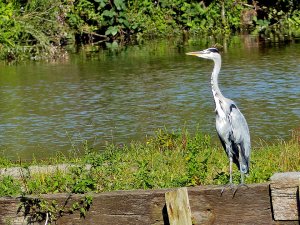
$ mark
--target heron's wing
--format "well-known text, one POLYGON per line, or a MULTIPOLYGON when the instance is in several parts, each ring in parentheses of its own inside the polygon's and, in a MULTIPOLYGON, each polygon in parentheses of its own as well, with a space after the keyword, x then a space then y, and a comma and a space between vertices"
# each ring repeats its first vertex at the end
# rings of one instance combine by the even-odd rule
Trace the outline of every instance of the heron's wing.
POLYGON ((248 126, 246 120, 243 115, 240 111, 235 104, 231 104, 230 109, 230 116, 232 128, 232 136, 234 143, 240 143, 243 149, 245 157, 247 157, 247 159, 250 155, 251 144, 250 143, 250 136, 248 126))

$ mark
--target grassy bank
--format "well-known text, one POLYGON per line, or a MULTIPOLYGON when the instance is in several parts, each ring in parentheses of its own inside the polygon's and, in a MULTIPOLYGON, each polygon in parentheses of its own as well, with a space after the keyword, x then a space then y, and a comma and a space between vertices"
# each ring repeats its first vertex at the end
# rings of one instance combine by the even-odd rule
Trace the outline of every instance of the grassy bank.
MULTIPOLYGON (((133 143, 125 147, 108 146, 104 152, 98 152, 85 146, 83 155, 69 157, 60 155, 46 162, 14 163, 3 158, 0 162, 2 168, 17 166, 26 168, 30 165, 65 163, 73 163, 78 165, 67 172, 57 171, 51 174, 38 173, 34 174, 25 174, 18 179, 10 176, 2 176, 0 184, 0 196, 28 194, 59 193, 58 192, 76 193, 99 192, 117 190, 148 189, 215 184, 226 184, 229 178, 228 169, 228 159, 219 144, 213 144, 209 136, 198 133, 192 135, 185 131, 177 133, 159 130, 154 137, 149 138, 144 142, 133 143), (86 169, 85 164, 90 164, 92 168, 86 169)), ((271 175, 277 172, 300 171, 300 146, 297 138, 293 137, 289 142, 278 141, 268 145, 263 143, 252 151, 250 175, 246 179, 246 183, 255 183, 268 181, 271 175)), ((234 171, 234 182, 239 183, 239 173, 235 166, 234 171)))

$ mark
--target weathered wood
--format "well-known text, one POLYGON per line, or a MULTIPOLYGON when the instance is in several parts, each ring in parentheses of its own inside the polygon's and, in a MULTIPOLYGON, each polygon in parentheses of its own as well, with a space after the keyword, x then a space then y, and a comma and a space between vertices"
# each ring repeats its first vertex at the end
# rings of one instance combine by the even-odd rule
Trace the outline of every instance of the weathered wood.
POLYGON ((299 220, 300 216, 299 207, 300 207, 299 192, 300 172, 290 172, 288 173, 280 173, 274 174, 271 178, 271 183, 270 188, 271 186, 272 205, 274 213, 274 220, 299 220))
MULTIPOLYGON (((260 184, 248 185, 248 187, 238 187, 237 191, 226 188, 223 194, 221 195, 222 188, 213 186, 207 186, 203 191, 196 188, 189 189, 190 202, 192 214, 192 216, 196 222, 195 224, 256 224, 265 225, 278 224, 277 222, 273 221, 269 194, 269 183, 260 184)), ((297 223, 283 223, 286 224, 299 224, 297 223)))
MULTIPOLYGON (((192 216, 194 225, 218 224, 222 225, 227 224, 241 224, 245 225, 249 224, 270 225, 286 224, 291 225, 299 225, 299 221, 277 221, 273 220, 271 207, 270 190, 269 183, 264 183, 260 184, 253 184, 246 187, 239 187, 234 196, 233 195, 234 190, 226 188, 223 194, 221 195, 222 186, 204 186, 187 188, 189 197, 192 216)), ((172 190, 163 189, 159 190, 151 190, 121 191, 102 193, 93 195, 93 203, 86 215, 86 218, 80 218, 78 210, 74 214, 64 215, 55 223, 59 225, 72 225, 83 224, 88 225, 92 224, 107 225, 138 225, 142 224, 165 225, 169 224, 165 202, 165 193, 172 190)), ((25 217, 23 210, 18 212, 21 202, 21 198, 0 198, 0 225, 15 224, 15 225, 28 224, 28 217, 25 217)), ((80 200, 83 196, 81 195, 72 195, 69 199, 67 194, 55 194, 51 195, 43 195, 38 197, 51 201, 55 200, 61 205, 66 204, 66 208, 70 207, 76 201, 80 200)), ((38 224, 45 224, 43 222, 38 224)))
POLYGON ((178 189, 173 191, 167 192, 165 194, 166 203, 169 221, 170 225, 192 225, 191 211, 190 208, 188 193, 187 188, 180 188, 178 189))

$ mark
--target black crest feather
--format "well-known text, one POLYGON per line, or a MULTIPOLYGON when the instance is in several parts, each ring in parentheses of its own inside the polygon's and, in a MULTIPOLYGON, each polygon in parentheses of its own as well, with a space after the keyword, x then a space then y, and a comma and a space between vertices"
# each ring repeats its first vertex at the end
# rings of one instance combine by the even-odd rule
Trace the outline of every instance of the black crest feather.
POLYGON ((210 48, 208 49, 210 52, 219 53, 219 50, 216 48, 210 48))

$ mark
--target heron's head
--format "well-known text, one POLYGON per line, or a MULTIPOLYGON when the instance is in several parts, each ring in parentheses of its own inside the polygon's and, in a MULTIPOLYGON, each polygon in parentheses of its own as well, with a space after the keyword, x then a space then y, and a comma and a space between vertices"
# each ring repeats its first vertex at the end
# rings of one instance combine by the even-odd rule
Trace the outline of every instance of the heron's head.
POLYGON ((188 55, 190 55, 212 60, 220 59, 220 55, 218 49, 216 48, 210 48, 200 51, 191 52, 185 53, 188 55))

